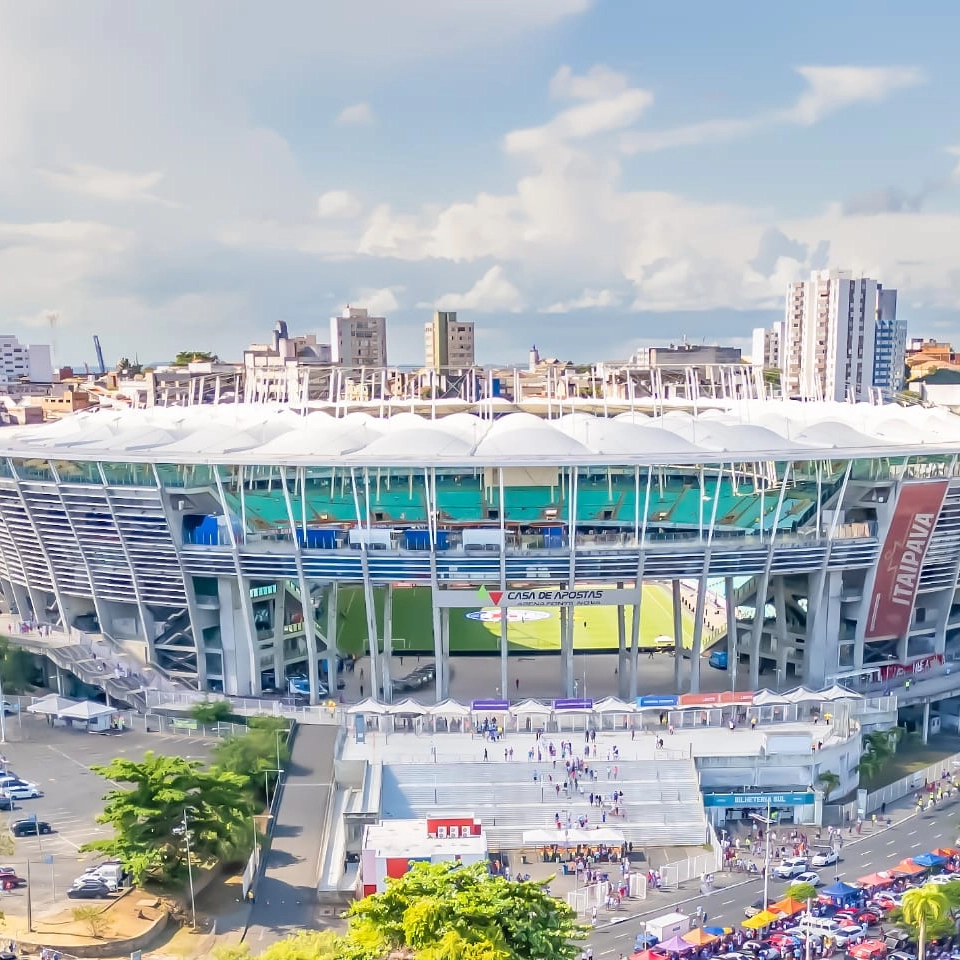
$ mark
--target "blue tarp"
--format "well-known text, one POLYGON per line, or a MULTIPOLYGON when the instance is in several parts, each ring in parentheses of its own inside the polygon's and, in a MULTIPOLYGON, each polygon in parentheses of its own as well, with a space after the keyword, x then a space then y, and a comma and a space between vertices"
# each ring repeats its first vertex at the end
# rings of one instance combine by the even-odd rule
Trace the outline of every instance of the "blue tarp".
POLYGON ((919 866, 926 868, 941 866, 947 862, 947 859, 931 852, 912 858, 912 862, 919 866))
POLYGON ((825 888, 820 891, 821 894, 835 899, 846 899, 855 895, 859 895, 863 892, 860 888, 841 882, 837 882, 825 888))

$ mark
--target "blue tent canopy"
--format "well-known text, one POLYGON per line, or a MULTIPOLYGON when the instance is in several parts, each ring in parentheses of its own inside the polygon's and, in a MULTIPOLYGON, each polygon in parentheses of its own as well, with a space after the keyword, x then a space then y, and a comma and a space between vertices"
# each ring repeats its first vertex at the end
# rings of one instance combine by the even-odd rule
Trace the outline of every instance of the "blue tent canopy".
POLYGON ((930 868, 944 865, 947 861, 947 859, 932 852, 928 852, 916 857, 911 858, 914 864, 926 868, 930 868))
POLYGON ((822 895, 837 899, 846 899, 854 895, 858 895, 863 892, 859 888, 839 881, 820 891, 822 895))

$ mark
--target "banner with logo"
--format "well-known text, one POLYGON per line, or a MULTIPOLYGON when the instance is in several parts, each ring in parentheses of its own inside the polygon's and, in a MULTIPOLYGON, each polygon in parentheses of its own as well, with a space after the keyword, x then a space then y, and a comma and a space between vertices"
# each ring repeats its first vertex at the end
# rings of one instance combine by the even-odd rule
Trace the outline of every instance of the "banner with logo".
POLYGON ((948 481, 927 481, 902 484, 899 492, 892 521, 881 550, 865 631, 865 640, 905 636, 908 632, 919 582, 920 571, 948 488, 948 481))

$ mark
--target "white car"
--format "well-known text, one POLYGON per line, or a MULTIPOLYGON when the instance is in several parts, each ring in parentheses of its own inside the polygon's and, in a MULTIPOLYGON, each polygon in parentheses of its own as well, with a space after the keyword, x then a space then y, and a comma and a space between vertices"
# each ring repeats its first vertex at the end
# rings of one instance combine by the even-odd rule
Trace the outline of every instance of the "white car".
POLYGON ((808 863, 807 859, 802 857, 792 857, 785 859, 773 869, 773 875, 782 879, 792 879, 796 878, 801 874, 808 870, 808 863))
POLYGON ((43 797, 43 793, 36 784, 28 782, 7 783, 0 792, 1 794, 13 800, 20 800, 43 797))
POLYGON ((99 881, 105 884, 110 892, 117 892, 118 886, 116 879, 103 874, 96 868, 90 868, 74 880, 73 886, 77 887, 88 881, 99 881))
POLYGON ((819 875, 815 872, 811 871, 806 871, 796 875, 793 879, 794 883, 803 883, 810 884, 815 887, 821 886, 822 882, 819 875))
POLYGON ((815 867, 823 867, 832 865, 838 863, 839 859, 839 852, 835 849, 823 851, 814 855, 811 861, 811 865, 815 867))

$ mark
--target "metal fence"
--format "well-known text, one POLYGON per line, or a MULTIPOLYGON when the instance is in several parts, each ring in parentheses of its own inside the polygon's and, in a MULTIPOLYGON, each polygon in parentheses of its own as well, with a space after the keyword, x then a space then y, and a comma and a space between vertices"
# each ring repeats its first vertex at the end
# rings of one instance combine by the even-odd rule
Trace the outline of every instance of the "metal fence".
POLYGON ((231 711, 239 715, 267 715, 283 717, 303 723, 339 725, 344 721, 344 713, 341 707, 332 701, 316 706, 300 705, 279 699, 230 697, 191 691, 169 691, 147 690, 147 701, 149 709, 188 709, 202 703, 223 700, 230 704, 231 711))
POLYGON ((914 792, 923 786, 925 782, 934 782, 939 781, 944 770, 952 774, 960 764, 960 753, 957 753, 914 773, 910 774, 867 795, 864 812, 870 814, 880 809, 883 805, 894 802, 914 792))

